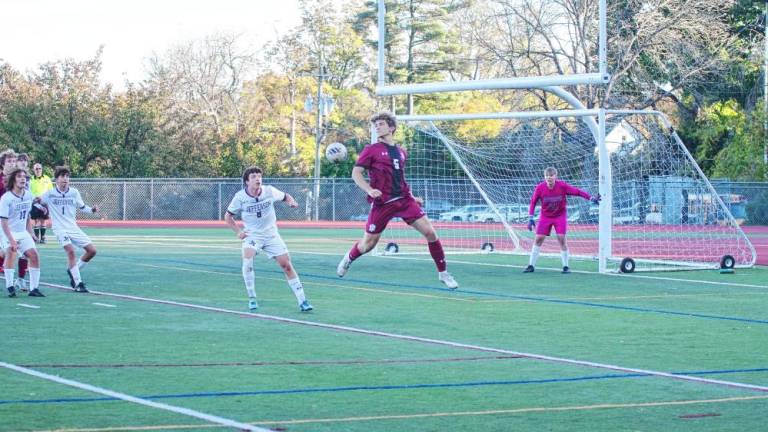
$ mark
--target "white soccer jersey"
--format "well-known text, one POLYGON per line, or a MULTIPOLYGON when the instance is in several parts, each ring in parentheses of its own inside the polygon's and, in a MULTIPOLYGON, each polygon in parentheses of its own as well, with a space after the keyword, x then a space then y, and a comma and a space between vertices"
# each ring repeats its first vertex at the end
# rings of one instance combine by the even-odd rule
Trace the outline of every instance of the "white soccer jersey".
POLYGON ((271 186, 262 186, 260 195, 256 197, 249 195, 245 188, 236 193, 227 209, 228 212, 234 215, 240 214, 242 220, 245 226, 245 230, 249 235, 266 236, 277 234, 276 216, 274 206, 274 202, 281 201, 285 198, 285 193, 271 186))
POLYGON ((64 192, 58 190, 58 186, 46 191, 40 198, 42 203, 47 205, 52 223, 53 230, 78 230, 76 219, 76 213, 77 209, 83 209, 85 205, 79 192, 76 188, 70 187, 64 192))
POLYGON ((0 199, 0 218, 8 219, 10 232, 27 232, 27 221, 32 205, 32 194, 27 190, 23 190, 21 196, 15 194, 11 191, 7 191, 0 199))

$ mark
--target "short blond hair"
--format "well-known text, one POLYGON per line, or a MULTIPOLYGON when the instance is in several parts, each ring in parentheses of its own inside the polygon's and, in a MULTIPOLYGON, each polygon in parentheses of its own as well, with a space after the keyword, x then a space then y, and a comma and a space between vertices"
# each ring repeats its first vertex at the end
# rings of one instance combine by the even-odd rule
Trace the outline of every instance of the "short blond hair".
POLYGON ((557 175, 557 173, 558 173, 556 168, 550 166, 550 167, 545 168, 544 173, 545 177, 547 175, 557 175))
POLYGON ((390 127, 397 128, 397 121, 395 115, 387 111, 383 111, 378 113, 371 117, 370 122, 375 124, 378 121, 383 120, 387 122, 390 127))

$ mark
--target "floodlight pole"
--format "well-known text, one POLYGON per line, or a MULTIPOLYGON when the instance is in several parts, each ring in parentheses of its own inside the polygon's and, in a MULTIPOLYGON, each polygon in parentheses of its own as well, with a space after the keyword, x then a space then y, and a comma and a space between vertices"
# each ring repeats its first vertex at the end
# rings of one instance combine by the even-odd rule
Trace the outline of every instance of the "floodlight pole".
POLYGON ((321 166, 320 152, 322 137, 322 88, 324 76, 323 63, 323 51, 321 48, 319 52, 318 77, 317 99, 316 110, 316 141, 314 173, 313 204, 313 220, 319 221, 319 206, 320 184, 320 164, 321 166))

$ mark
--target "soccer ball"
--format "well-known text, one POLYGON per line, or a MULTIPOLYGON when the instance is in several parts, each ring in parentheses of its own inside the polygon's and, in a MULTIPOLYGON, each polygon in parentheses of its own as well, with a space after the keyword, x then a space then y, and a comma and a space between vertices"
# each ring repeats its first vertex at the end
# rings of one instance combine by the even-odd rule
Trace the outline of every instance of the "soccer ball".
POLYGON ((336 142, 327 146, 325 153, 327 159, 332 162, 337 163, 342 161, 346 159, 348 154, 347 149, 343 144, 336 142))

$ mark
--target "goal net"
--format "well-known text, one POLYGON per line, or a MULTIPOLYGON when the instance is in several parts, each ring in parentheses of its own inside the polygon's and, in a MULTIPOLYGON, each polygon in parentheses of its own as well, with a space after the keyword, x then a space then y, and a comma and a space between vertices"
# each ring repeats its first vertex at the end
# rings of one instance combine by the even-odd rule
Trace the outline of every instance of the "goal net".
MULTIPOLYGON (((533 190, 543 179, 543 170, 551 166, 557 169, 559 178, 595 196, 598 192, 599 153, 595 134, 579 117, 547 117, 521 120, 486 119, 482 120, 400 123, 398 139, 409 150, 406 171, 413 194, 425 200, 424 209, 436 228, 447 253, 529 253, 535 235, 527 230, 529 203, 533 190)), ((739 198, 718 195, 674 132, 657 113, 613 113, 607 117, 605 142, 611 174, 610 195, 603 205, 610 205, 610 236, 599 234, 600 207, 576 196, 569 197, 567 210, 569 251, 573 258, 597 259, 600 241, 608 242, 608 270, 618 270, 620 261, 631 258, 637 270, 653 270, 719 267, 724 256, 732 257, 736 266, 751 266, 756 258, 754 250, 728 208, 739 198)), ((384 233, 378 253, 427 253, 422 236, 401 221, 395 221, 384 233)), ((542 254, 559 254, 558 242, 553 238, 543 244, 542 254)))

